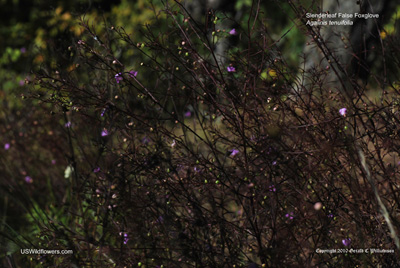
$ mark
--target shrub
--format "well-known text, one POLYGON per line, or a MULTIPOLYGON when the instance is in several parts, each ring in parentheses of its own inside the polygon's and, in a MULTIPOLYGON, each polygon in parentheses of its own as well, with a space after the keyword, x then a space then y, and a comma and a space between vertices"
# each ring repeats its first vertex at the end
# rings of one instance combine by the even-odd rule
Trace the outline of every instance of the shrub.
POLYGON ((32 224, 27 236, 13 241, 23 248, 72 249, 73 255, 40 255, 30 261, 23 255, 16 259, 21 265, 31 262, 33 266, 80 267, 229 267, 354 266, 394 265, 398 260, 395 254, 355 254, 352 249, 395 249, 397 225, 398 188, 396 180, 398 173, 398 88, 395 83, 380 84, 382 92, 377 100, 366 93, 367 87, 359 87, 352 97, 332 90, 324 82, 326 69, 305 75, 312 75, 312 85, 299 92, 295 91, 297 76, 289 67, 257 10, 251 13, 248 26, 235 29, 239 40, 238 48, 230 51, 223 67, 216 59, 213 48, 217 39, 228 38, 232 29, 207 32, 193 21, 180 4, 165 5, 163 21, 168 27, 166 32, 154 32, 151 25, 143 32, 146 40, 134 41, 123 27, 107 26, 103 35, 97 35, 87 21, 81 20, 86 35, 67 49, 74 55, 67 66, 42 65, 35 72, 35 78, 31 83, 28 101, 36 103, 32 115, 36 120, 28 138, 35 155, 26 164, 25 183, 15 183, 14 191, 34 201, 24 204, 29 212, 26 217, 32 224), (384 219, 380 210, 387 207, 389 218, 384 219), (337 249, 337 253, 322 253, 318 250, 337 249), (127 51, 132 59, 122 55, 127 51))

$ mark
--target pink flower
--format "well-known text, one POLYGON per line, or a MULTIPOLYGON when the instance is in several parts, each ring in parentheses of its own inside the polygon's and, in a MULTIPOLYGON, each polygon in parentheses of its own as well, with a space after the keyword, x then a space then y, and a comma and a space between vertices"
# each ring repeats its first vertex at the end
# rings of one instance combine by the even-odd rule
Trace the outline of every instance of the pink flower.
POLYGON ((30 176, 26 176, 25 178, 25 182, 29 183, 30 185, 33 181, 33 180, 30 176))
POLYGON ((340 115, 343 115, 341 116, 345 117, 347 113, 347 108, 341 108, 339 111, 340 115))
POLYGON ((101 133, 102 138, 103 137, 108 135, 109 134, 107 129, 104 129, 101 133))
POLYGON ((100 171, 100 167, 95 167, 97 168, 94 168, 93 172, 96 173, 98 173, 100 171))
POLYGON ((10 148, 10 144, 8 143, 7 142, 4 146, 4 147, 5 150, 9 150, 10 148))
POLYGON ((234 149, 230 151, 230 153, 231 151, 230 156, 232 156, 232 157, 239 153, 239 150, 235 149, 234 149))
POLYGON ((228 66, 227 69, 228 72, 236 72, 236 71, 235 67, 231 66, 228 66))
POLYGON ((229 33, 229 34, 234 35, 238 34, 237 33, 235 28, 233 28, 229 33))

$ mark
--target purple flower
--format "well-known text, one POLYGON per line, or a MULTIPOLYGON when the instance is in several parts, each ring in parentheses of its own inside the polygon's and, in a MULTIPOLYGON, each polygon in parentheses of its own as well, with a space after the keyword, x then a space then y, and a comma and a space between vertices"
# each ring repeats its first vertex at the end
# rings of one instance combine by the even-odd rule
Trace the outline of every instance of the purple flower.
POLYGON ((138 73, 138 71, 129 71, 129 76, 132 78, 136 77, 138 73))
POLYGON ((20 50, 20 51, 22 54, 26 53, 26 48, 24 47, 23 46, 20 50))
POLYGON ((239 153, 239 150, 235 149, 231 149, 233 150, 230 150, 230 156, 232 156, 232 157, 239 153))
POLYGON ((293 212, 289 212, 291 213, 287 213, 285 216, 285 217, 290 219, 291 221, 293 218, 293 212))
POLYGON ((164 218, 161 216, 160 215, 156 221, 158 223, 162 224, 164 222, 164 218))
POLYGON ((33 182, 33 180, 30 176, 26 176, 25 178, 25 182, 29 183, 29 184, 33 182))
POLYGON ((229 33, 229 34, 234 35, 238 34, 237 33, 235 28, 233 28, 229 33))
POLYGON ((345 117, 347 113, 347 108, 341 108, 339 111, 340 115, 343 115, 341 116, 345 117))
POLYGON ((228 66, 227 69, 228 72, 236 72, 236 71, 235 67, 231 66, 228 66))
POLYGON ((107 109, 108 108, 104 108, 101 113, 101 117, 103 117, 107 109))
POLYGON ((5 150, 9 150, 10 148, 10 144, 8 143, 7 142, 4 146, 4 147, 5 150))
POLYGON ((144 144, 147 145, 150 141, 151 140, 147 137, 145 137, 140 141, 144 144))
POLYGON ((329 219, 330 218, 333 218, 334 216, 334 215, 330 213, 331 214, 328 214, 329 219))
POLYGON ((68 128, 70 128, 72 124, 71 123, 69 120, 66 124, 65 122, 65 127, 68 128))
POLYGON ((276 165, 277 163, 277 161, 273 161, 272 164, 272 165, 276 165))
POLYGON ((95 173, 98 173, 100 171, 100 167, 97 167, 93 169, 94 174, 95 173))
POLYGON ((21 79, 19 82, 19 85, 22 86, 25 84, 25 81, 21 79))
POLYGON ((107 129, 104 129, 101 133, 102 138, 103 137, 108 135, 109 134, 107 129))
POLYGON ((56 160, 54 158, 51 162, 53 165, 56 164, 56 160))
POLYGON ((349 238, 344 239, 342 240, 342 244, 347 247, 351 245, 351 239, 349 238))
POLYGON ((122 235, 124 239, 123 242, 125 244, 127 244, 128 240, 129 242, 128 234, 124 232, 120 232, 119 234, 121 237, 122 235))
POLYGON ((116 82, 118 83, 123 80, 122 73, 117 73, 115 76, 116 82))
POLYGON ((270 185, 272 186, 269 186, 269 191, 275 192, 276 190, 275 186, 274 185, 270 185))
POLYGON ((186 117, 190 117, 191 115, 191 111, 187 111, 184 115, 186 117))
POLYGON ((236 215, 239 216, 243 214, 243 210, 242 209, 238 209, 236 212, 236 215))

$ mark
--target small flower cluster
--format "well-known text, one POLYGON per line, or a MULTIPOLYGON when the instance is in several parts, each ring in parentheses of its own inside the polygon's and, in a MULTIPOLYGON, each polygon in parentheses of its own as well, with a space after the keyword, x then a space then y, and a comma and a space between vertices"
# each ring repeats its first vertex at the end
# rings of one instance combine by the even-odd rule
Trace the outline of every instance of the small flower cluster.
POLYGON ((289 213, 288 212, 285 216, 285 217, 290 219, 291 220, 295 217, 293 215, 295 214, 292 212, 289 213))
POLYGON ((128 235, 126 232, 120 232, 119 235, 123 237, 123 243, 126 245, 127 244, 129 240, 128 235))
POLYGON ((269 191, 272 192, 276 192, 276 189, 274 185, 270 185, 272 186, 269 186, 269 191))

